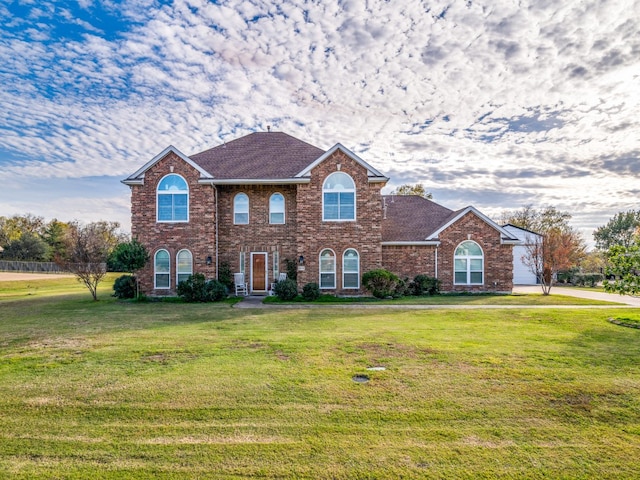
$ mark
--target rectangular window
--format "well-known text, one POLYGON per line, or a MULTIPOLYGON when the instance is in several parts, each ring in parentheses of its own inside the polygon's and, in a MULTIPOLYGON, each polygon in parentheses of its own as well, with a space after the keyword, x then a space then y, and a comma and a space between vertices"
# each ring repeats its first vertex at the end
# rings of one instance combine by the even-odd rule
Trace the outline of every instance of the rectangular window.
POLYGON ((173 208, 172 201, 173 195, 158 195, 158 220, 163 221, 169 221, 173 220, 172 216, 173 208))
POLYGON ((279 272, 279 252, 274 250, 273 255, 273 277, 275 282, 278 278, 279 272))
POLYGON ((321 288, 327 288, 327 289, 331 288, 331 289, 335 288, 335 273, 322 273, 320 277, 321 282, 320 287, 321 288))
POLYGON ((470 259, 470 284, 483 284, 483 259, 470 259))
POLYGON ((324 220, 335 220, 339 219, 339 193, 324 193, 324 220))
POLYGON ((467 284, 467 259, 455 259, 454 264, 455 262, 455 275, 454 284, 467 284))
POLYGON ((184 194, 176 194, 172 195, 174 203, 174 216, 173 220, 180 221, 186 221, 188 217, 188 212, 187 214, 188 206, 188 195, 184 194))
POLYGON ((244 274, 245 272, 245 252, 240 252, 239 265, 239 272, 244 274))
POLYGON ((273 212, 271 213, 270 214, 270 223, 273 224, 284 224, 284 213, 281 213, 273 212))
POLYGON ((339 218, 343 220, 351 220, 355 219, 355 195, 351 191, 346 193, 340 193, 340 211, 339 218))

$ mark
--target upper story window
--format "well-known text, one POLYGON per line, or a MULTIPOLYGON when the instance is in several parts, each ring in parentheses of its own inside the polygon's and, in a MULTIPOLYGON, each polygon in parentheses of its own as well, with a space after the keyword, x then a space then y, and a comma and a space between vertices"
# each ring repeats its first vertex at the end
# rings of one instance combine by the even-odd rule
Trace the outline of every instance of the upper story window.
POLYGON ((233 204, 234 220, 234 224, 249 224, 249 198, 246 194, 242 193, 238 193, 234 198, 233 204))
POLYGON ((456 248, 454 256, 454 284, 459 285, 478 285, 483 284, 484 259, 482 249, 476 242, 470 241, 464 241, 456 248))
POLYGON ((323 187, 323 221, 352 221, 356 219, 355 202, 355 184, 352 178, 344 172, 335 172, 326 178, 323 187))
POLYGON ((182 176, 175 174, 169 174, 159 182, 157 190, 157 222, 188 222, 188 198, 189 194, 187 182, 182 176))
POLYGON ((285 200, 283 195, 279 193, 275 193, 270 197, 269 204, 269 224, 285 224, 285 200))

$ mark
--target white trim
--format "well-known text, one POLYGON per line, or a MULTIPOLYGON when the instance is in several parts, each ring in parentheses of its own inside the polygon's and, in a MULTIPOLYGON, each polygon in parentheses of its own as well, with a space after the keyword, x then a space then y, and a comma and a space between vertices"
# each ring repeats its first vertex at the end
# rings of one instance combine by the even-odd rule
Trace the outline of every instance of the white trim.
POLYGON ((438 246, 442 243, 438 240, 426 240, 424 241, 393 241, 381 242, 381 246, 438 246))
POLYGON ((199 172, 202 178, 211 179, 214 177, 206 171, 187 156, 172 145, 170 145, 154 157, 142 167, 133 174, 120 182, 129 185, 139 185, 144 184, 144 173, 163 158, 171 151, 188 164, 199 172))
POLYGON ((154 289, 159 290, 167 290, 171 288, 171 258, 170 254, 168 250, 163 248, 160 248, 155 252, 153 257, 154 275, 154 289), (164 273, 159 273, 162 275, 167 275, 169 281, 167 286, 157 287, 157 263, 156 258, 157 260, 157 254, 161 252, 166 252, 169 262, 169 270, 166 274, 164 273))
POLYGON ((189 249, 183 248, 176 253, 176 268, 175 272, 176 278, 175 285, 177 286, 179 282, 179 275, 184 275, 188 273, 189 275, 193 275, 193 255, 191 251, 189 249), (188 252, 190 256, 190 271, 188 272, 179 272, 179 257, 182 252, 188 252))
POLYGON ((311 170, 328 158, 338 150, 340 150, 367 170, 368 177, 373 177, 369 181, 387 182, 389 179, 354 153, 339 143, 337 143, 295 176, 297 178, 306 177, 310 175, 311 170))
POLYGON ((318 278, 318 282, 320 289, 325 290, 337 289, 337 275, 336 271, 337 267, 337 257, 334 250, 330 248, 322 248, 318 256, 318 272, 319 276, 318 278), (322 272, 322 253, 327 250, 331 252, 333 256, 334 262, 334 267, 332 272, 322 272), (333 281, 334 287, 322 287, 322 273, 332 273, 333 275, 334 283, 333 281))
POLYGON ((439 234, 461 218, 468 213, 472 212, 482 220, 501 234, 501 243, 503 244, 515 242, 519 242, 516 238, 485 215, 472 206, 468 206, 462 210, 452 219, 432 233, 426 240, 435 240, 439 234))
POLYGON ((282 193, 278 192, 273 192, 269 197, 269 210, 268 214, 269 218, 269 224, 274 225, 282 225, 286 224, 286 199, 284 195, 282 193), (283 203, 283 208, 282 212, 272 212, 271 209, 271 203, 272 199, 275 195, 279 195, 282 199, 283 203), (272 222, 271 215, 273 213, 282 213, 283 217, 283 221, 281 222, 272 222))
POLYGON ((357 249, 353 248, 348 248, 343 252, 342 259, 342 289, 347 289, 351 290, 352 289, 356 290, 360 288, 360 255, 357 249), (352 271, 346 272, 345 267, 345 257, 346 253, 351 250, 357 254, 357 272, 352 271), (357 286, 353 287, 349 287, 345 286, 345 274, 354 274, 355 272, 357 275, 357 286))
POLYGON ((270 185, 293 184, 306 184, 310 183, 310 178, 293 178, 271 179, 220 179, 206 178, 204 179, 199 179, 198 183, 202 184, 219 185, 270 185))
MULTIPOLYGON (((324 180, 322 186, 322 222, 355 222, 357 219, 357 191, 355 182, 352 176, 342 171, 335 171, 328 175, 324 180), (353 218, 341 218, 329 219, 325 218, 325 193, 338 193, 338 197, 339 199, 339 194, 344 192, 345 193, 353 193, 354 209, 353 218), (354 185, 353 189, 345 190, 325 190, 325 186, 329 178, 338 173, 342 174, 348 177, 354 185)), ((340 216, 340 203, 338 199, 338 213, 340 216)))
POLYGON ((485 285, 485 257, 484 252, 481 246, 475 240, 467 239, 469 240, 464 240, 459 243, 454 250, 454 254, 453 273, 453 285, 464 285, 468 286, 485 285), (468 242, 476 244, 482 253, 481 255, 473 255, 457 256, 455 252, 462 244, 468 242), (478 259, 482 260, 482 282, 478 283, 471 283, 471 260, 476 260, 478 259), (456 282, 456 271, 455 262, 456 258, 465 259, 467 263, 466 266, 466 282, 460 283, 456 282))
POLYGON ((268 252, 250 252, 250 282, 249 284, 251 292, 267 292, 269 284, 268 279, 268 267, 269 257, 268 252), (255 255, 263 255, 265 259, 265 267, 264 265, 265 270, 264 272, 265 286, 264 290, 254 290, 253 285, 254 276, 253 265, 253 260, 255 255))
MULTIPOLYGON (((190 191, 188 182, 185 177, 177 173, 172 172, 165 175, 160 179, 156 187, 156 223, 188 223, 190 215, 190 191), (180 193, 160 193, 159 187, 163 180, 170 176, 177 176, 181 178, 185 183, 187 188, 186 192, 187 196, 187 216, 186 220, 159 220, 159 195, 174 195, 180 193)), ((172 200, 172 217, 175 213, 175 209, 172 200)))

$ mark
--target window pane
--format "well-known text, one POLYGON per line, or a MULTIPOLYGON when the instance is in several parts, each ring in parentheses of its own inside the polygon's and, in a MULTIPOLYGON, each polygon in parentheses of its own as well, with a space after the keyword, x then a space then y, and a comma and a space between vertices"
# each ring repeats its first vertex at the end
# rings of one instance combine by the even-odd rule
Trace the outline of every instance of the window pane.
POLYGON ((190 252, 186 251, 182 251, 178 253, 177 264, 177 269, 178 273, 185 273, 190 274, 192 271, 192 257, 190 252))
POLYGON ((172 216, 173 207, 172 202, 172 195, 158 195, 158 220, 164 221, 173 219, 172 216))
POLYGON ((455 283, 458 284, 466 284, 467 282, 467 275, 466 271, 462 272, 455 271, 455 283))
POLYGON ((470 241, 465 241, 456 249, 455 256, 482 256, 482 251, 478 245, 474 242, 470 241))
POLYGON ((169 265, 170 265, 168 252, 164 251, 160 251, 156 253, 155 262, 155 266, 156 272, 162 273, 169 272, 169 265))
POLYGON ((470 259, 470 270, 473 271, 482 271, 482 266, 483 260, 481 259, 470 259))
POLYGON ((249 222, 249 218, 248 213, 236 213, 234 217, 234 223, 237 224, 248 224, 249 222))
POLYGON ((340 200, 339 198, 340 206, 340 219, 354 219, 355 215, 354 198, 355 198, 354 193, 340 193, 340 200))
POLYGON ((482 276, 482 272, 471 272, 470 275, 470 280, 472 284, 482 284, 483 282, 482 276))
POLYGON ((339 172, 335 172, 329 176, 326 180, 323 188, 326 190, 344 190, 355 189, 355 185, 353 181, 350 176, 344 173, 339 172))
POLYGON ((356 258, 345 258, 344 261, 344 271, 347 272, 358 272, 358 259, 356 258))
POLYGON ((190 274, 178 274, 177 278, 177 282, 178 284, 189 279, 190 274))
POLYGON ((338 219, 339 211, 339 195, 336 193, 324 193, 324 219, 338 219))
POLYGON ((456 272, 463 271, 466 275, 467 265, 467 260, 465 259, 455 259, 455 270, 456 272))
POLYGON ((173 194, 174 210, 174 220, 187 220, 188 200, 188 196, 185 194, 173 194))
POLYGON ((156 274, 156 287, 159 288, 169 288, 169 274, 156 274))
POLYGON ((331 272, 335 271, 335 261, 333 257, 322 257, 321 260, 320 264, 320 268, 321 272, 331 272))
POLYGON ((359 276, 357 273, 345 273, 344 276, 344 283, 343 287, 346 288, 358 288, 358 284, 359 276))
POLYGON ((273 224, 284 224, 284 213, 271 213, 270 216, 270 223, 273 224))
POLYGON ((160 183, 158 187, 158 191, 186 191, 188 190, 186 182, 183 178, 178 175, 174 174, 165 177, 160 183))
POLYGON ((331 273, 322 273, 320 277, 320 287, 323 288, 335 288, 335 274, 331 273))

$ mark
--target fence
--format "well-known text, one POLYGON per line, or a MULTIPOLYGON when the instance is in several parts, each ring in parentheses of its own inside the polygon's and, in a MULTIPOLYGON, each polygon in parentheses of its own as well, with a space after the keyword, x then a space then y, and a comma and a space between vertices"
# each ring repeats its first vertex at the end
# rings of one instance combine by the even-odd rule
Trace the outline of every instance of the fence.
POLYGON ((65 273, 63 269, 53 262, 40 262, 18 261, 14 261, 0 260, 0 271, 35 273, 65 273))

